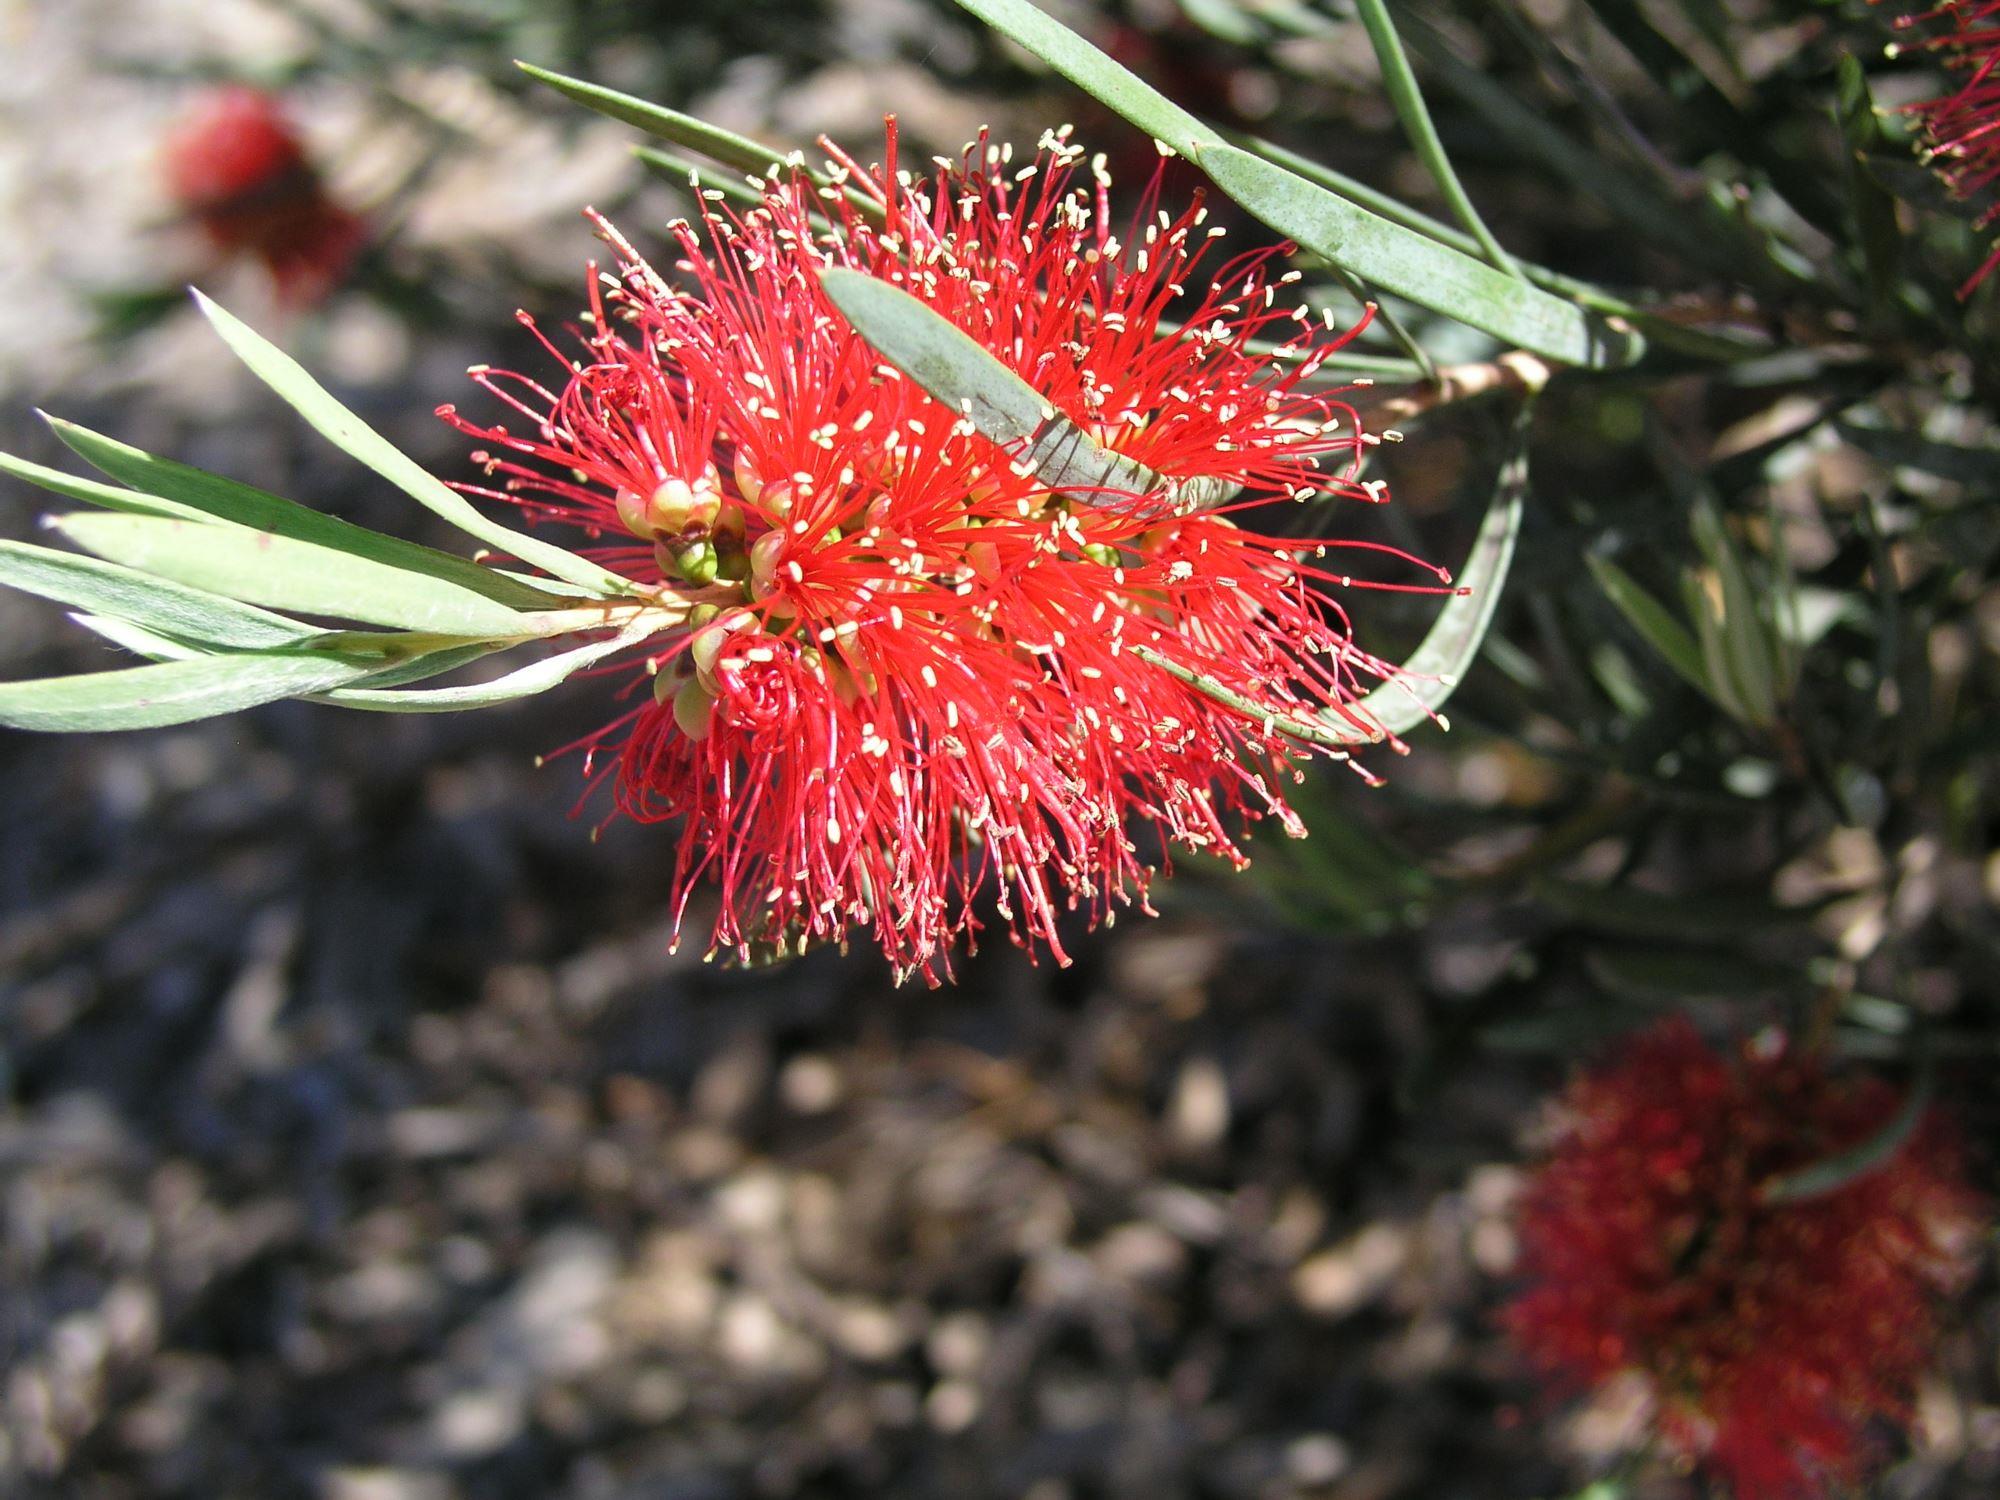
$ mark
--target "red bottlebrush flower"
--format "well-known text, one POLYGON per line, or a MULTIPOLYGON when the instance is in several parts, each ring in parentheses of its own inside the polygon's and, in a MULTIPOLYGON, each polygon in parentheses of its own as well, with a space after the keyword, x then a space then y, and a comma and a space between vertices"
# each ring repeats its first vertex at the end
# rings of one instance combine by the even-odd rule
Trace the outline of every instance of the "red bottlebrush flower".
MULTIPOLYGON (((1912 47, 1937 53, 1958 78, 1951 92, 1906 106, 1916 117, 1926 145, 1926 159, 1956 199, 1990 200, 1975 221, 1981 230, 2000 224, 2000 100, 2000 0, 1949 0, 1944 4, 1900 17, 1896 24, 1914 35, 1912 47)), ((2000 266, 2000 243, 1996 243, 1988 257, 1958 290, 1962 300, 2000 266)))
POLYGON ((235 84, 206 94, 168 137, 161 154, 169 194, 221 254, 253 256, 267 268, 282 303, 298 308, 323 299, 347 274, 367 235, 363 221, 328 197, 301 140, 272 96, 235 84))
POLYGON ((1352 644, 1312 544, 1260 536, 1223 513, 1177 514, 1169 500, 1193 479, 1301 497, 1325 491, 1382 498, 1354 478, 1365 439, 1351 409, 1306 383, 1342 337, 1316 339, 1306 313, 1280 306, 1268 255, 1246 256, 1203 275, 1204 212, 1148 213, 1125 244, 1105 227, 1103 177, 1078 179, 1079 149, 1053 134, 1028 164, 983 141, 927 182, 896 171, 893 122, 886 170, 867 172, 836 151, 831 183, 773 173, 758 205, 738 218, 709 203, 699 224, 675 224, 682 284, 670 284, 600 220, 622 264, 593 291, 584 358, 555 392, 524 376, 475 369, 477 381, 528 419, 525 432, 446 419, 508 452, 475 454, 505 485, 484 490, 552 518, 634 539, 600 553, 609 566, 677 590, 696 607, 689 631, 652 656, 653 691, 588 744, 615 747, 617 802, 635 818, 683 820, 674 898, 677 930, 692 888, 706 879, 721 893, 712 945, 739 953, 873 928, 898 970, 936 979, 954 939, 976 934, 975 893, 990 886, 1015 937, 1061 953, 1056 924, 1065 907, 1097 917, 1144 895, 1150 870, 1133 828, 1242 863, 1232 824, 1268 816, 1298 832, 1282 792, 1304 751, 1273 719, 1330 711, 1364 735, 1376 726, 1354 706, 1360 679, 1389 670, 1352 644), (879 357, 832 307, 818 273, 839 265, 899 284, 971 335, 1102 441, 1163 477, 1158 492, 1091 505, 1063 497, 879 357), (1143 655, 1208 676, 1247 707, 1222 707, 1143 655), (1184 288, 1191 304, 1181 334, 1161 321, 1184 288), (1250 347, 1277 333, 1280 355, 1250 347))
POLYGON ((1788 1500, 1855 1473, 1870 1420, 1906 1418, 1912 1385, 1933 1357, 1936 1298, 1965 1277, 1984 1205, 1967 1184, 1956 1138, 1932 1114, 1888 1163, 1820 1196, 1778 1201, 1765 1191, 1771 1180, 1867 1140, 1899 1110, 1897 1092, 1876 1078, 1831 1078, 1816 1059, 1784 1045, 1746 1044, 1734 1059, 1714 1050, 1683 1020, 1640 1035, 1617 1061, 1576 1081, 1566 1097, 1561 1135, 1527 1191, 1519 1222, 1528 1287, 1503 1314, 1515 1342, 1559 1384, 1586 1388, 1633 1369, 1650 1378, 1666 1443, 1717 1471, 1744 1500, 1788 1500))

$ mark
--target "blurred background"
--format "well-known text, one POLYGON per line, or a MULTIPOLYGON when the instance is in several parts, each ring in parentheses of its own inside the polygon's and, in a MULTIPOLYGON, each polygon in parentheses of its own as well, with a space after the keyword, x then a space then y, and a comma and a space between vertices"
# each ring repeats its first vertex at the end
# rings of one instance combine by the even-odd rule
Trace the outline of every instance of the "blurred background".
MULTIPOLYGON (((1386 789, 1327 767, 1298 796, 1313 834, 1236 876, 1191 865, 1157 890, 1163 916, 1075 939, 1065 971, 995 943, 948 990, 898 989, 866 951, 735 973, 665 951, 670 828, 603 827, 571 762, 535 763, 600 719, 592 682, 480 716, 376 717, 293 703, 174 731, 0 743, 0 1494, 103 1500, 721 1500, 724 1496, 1519 1497, 1566 1495, 1619 1462, 1640 1423, 1635 1392, 1564 1406, 1531 1385, 1493 1324, 1516 1253, 1508 1215, 1554 1088, 1609 1040, 1677 1010, 1735 1034, 1786 1024, 1896 1073, 1922 1025, 1973 1140, 1996 1124, 1996 735, 2000 735, 1994 368, 1919 338, 1853 355, 1858 319, 1792 276, 1740 312, 1768 359, 1555 389, 1533 434, 1535 500, 1499 629, 1441 733, 1373 761, 1386 789), (1583 563, 1613 556, 1661 592, 1717 563, 1688 526, 1695 504, 1718 507, 1759 580, 1812 609, 1811 647, 1766 713, 1683 682, 1629 630, 1583 563)), ((940 0, 0 0, 0 448, 69 468, 35 406, 384 530, 457 544, 299 427, 184 307, 192 281, 271 334, 435 473, 469 479, 464 444, 431 411, 469 398, 468 363, 543 368, 513 312, 573 317, 594 245, 579 208, 604 208, 642 245, 685 201, 632 155, 633 134, 528 85, 514 57, 583 75, 787 146, 827 131, 866 157, 888 109, 924 150, 952 151, 983 123, 1024 144, 1064 119, 1141 185, 1152 146, 940 0), (269 90, 305 143, 262 187, 310 201, 328 238, 303 248, 203 207, 176 169, 221 83, 269 90)), ((1862 23, 1817 3, 1705 6, 1668 60, 1570 0, 1414 6, 1442 33, 1432 106, 1474 197, 1511 249, 1575 276, 1666 293, 1704 317, 1735 296, 1700 228, 1722 182, 1838 181, 1839 137, 1805 88, 1862 23), (1493 123, 1492 79, 1601 162, 1628 166, 1684 233, 1656 234, 1493 123), (1710 94, 1738 102, 1754 133, 1719 139, 1710 94)), ((1288 0, 1077 0, 1052 8, 1197 112, 1276 139, 1435 213, 1354 21, 1288 0)), ((1883 1496, 1989 1496, 2000 1473, 2000 1313, 1989 1271, 1951 1330, 1883 1496)), ((1474 402, 1423 417, 1383 466, 1399 502, 1373 533, 1456 560, 1492 485, 1508 413, 1474 402)), ((0 676, 93 669, 113 655, 43 602, 0 593, 0 676)), ((1838 266, 1842 247, 1789 204, 1723 196, 1725 210, 1838 266)), ((1355 607, 1365 643, 1391 656, 1422 633, 1427 607, 1365 595, 1355 607)), ((1948 289, 1970 237, 1947 223, 1911 252, 1948 289)), ((1441 361, 1490 353, 1466 330, 1402 310, 1441 361)), ((44 496, 5 480, 0 535, 32 536, 44 496)), ((1688 1494, 1686 1479, 1644 1470, 1633 1495, 1688 1494)))

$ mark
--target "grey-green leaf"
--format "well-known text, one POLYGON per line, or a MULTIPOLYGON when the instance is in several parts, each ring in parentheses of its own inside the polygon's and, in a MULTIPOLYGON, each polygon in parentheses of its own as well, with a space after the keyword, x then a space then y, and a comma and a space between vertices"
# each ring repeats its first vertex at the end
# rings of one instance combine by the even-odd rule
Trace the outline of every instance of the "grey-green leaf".
POLYGON ((1625 570, 1607 558, 1590 553, 1585 561, 1602 590, 1631 626, 1676 673, 1697 689, 1706 691, 1708 685, 1700 648, 1691 633, 1650 593, 1637 583, 1625 570))
MULTIPOLYGON (((176 511, 212 516, 263 531, 329 547, 401 569, 430 574, 517 608, 541 608, 562 604, 560 597, 525 581, 451 553, 369 530, 252 486, 158 456, 61 419, 45 417, 55 434, 73 451, 112 478, 173 503, 176 511)), ((79 495, 98 504, 112 504, 102 496, 79 495)))
POLYGON ((1443 706, 1474 663, 1496 613, 1514 555, 1528 487, 1525 415, 1515 445, 1503 464, 1494 495, 1457 581, 1463 591, 1449 598, 1429 632, 1402 667, 1402 675, 1373 689, 1356 706, 1359 713, 1398 737, 1429 721, 1440 720, 1443 706))
POLYGON ((508 637, 529 634, 523 616, 483 596, 425 574, 408 572, 346 553, 224 522, 193 522, 151 517, 81 513, 52 519, 51 526, 91 552, 125 566, 234 599, 300 613, 422 631, 481 637, 508 637))
POLYGON ((1927 1057, 1916 1081, 1900 1108, 1871 1134, 1845 1150, 1769 1180, 1762 1186, 1761 1197, 1768 1203, 1795 1202, 1831 1194, 1888 1165, 1916 1133, 1928 1113, 1934 1092, 1934 1070, 1927 1057))
POLYGON ((526 74, 596 112, 749 173, 760 174, 785 162, 784 154, 750 138, 607 87, 544 69, 517 59, 516 66, 526 74))
POLYGON ((1374 285, 1467 323, 1511 344, 1568 364, 1606 366, 1629 364, 1644 350, 1641 336, 1378 216, 1297 175, 1225 142, 1214 129, 1187 112, 1027 0, 956 0, 963 8, 1038 56, 1093 97, 1160 141, 1196 160, 1220 189, 1268 225, 1374 285))
POLYGON ((458 528, 510 556, 609 598, 633 594, 635 584, 565 549, 518 532, 483 515, 462 496, 405 455, 330 394, 295 360, 215 303, 196 292, 201 309, 239 358, 264 382, 328 440, 458 528))
POLYGON ((1331 747, 1362 745, 1401 736, 1427 722, 1443 722, 1440 711, 1474 661, 1489 628, 1511 564, 1526 494, 1525 441, 1518 441, 1503 468, 1495 494, 1459 580, 1463 591, 1454 594, 1402 670, 1408 674, 1385 683, 1345 710, 1328 710, 1312 718, 1282 718, 1221 684, 1142 645, 1131 648, 1137 657, 1190 685, 1201 694, 1309 744, 1331 747))
POLYGON ((1240 148, 1222 144, 1203 148, 1197 160, 1216 185, 1255 216, 1311 252, 1340 265, 1374 285, 1488 333, 1506 343, 1570 365, 1613 368, 1634 362, 1644 350, 1644 338, 1630 329, 1505 274, 1473 258, 1367 212, 1329 190, 1240 148))
POLYGON ((865 273, 837 268, 820 273, 829 297, 858 332, 894 365, 940 402, 964 415, 990 441, 1014 448, 1017 460, 1031 466, 1049 488, 1095 505, 1158 492, 1163 500, 1198 505, 1222 498, 1165 484, 1157 473, 1105 448, 1042 399, 1036 390, 960 329, 908 292, 865 273))
POLYGON ((1869 158, 1884 147, 1885 137, 1861 61, 1850 53, 1838 58, 1835 119, 1842 131, 1847 152, 1844 164, 1848 201, 1874 304, 1883 311, 1893 304, 1900 267, 1901 235, 1895 199, 1869 171, 1869 158))
POLYGON ((279 699, 327 690, 369 675, 374 666, 319 655, 288 653, 209 655, 97 673, 0 684, 0 725, 45 732, 87 732, 149 728, 220 716, 279 699))
POLYGON ((0 541, 0 584, 181 638, 221 647, 261 649, 295 644, 321 632, 312 627, 216 594, 157 577, 117 564, 14 541, 0 541))
POLYGON ((593 642, 540 659, 489 681, 444 688, 392 691, 368 684, 326 693, 327 700, 349 707, 389 712, 414 713, 450 712, 511 701, 549 691, 586 666, 633 645, 640 636, 626 632, 612 639, 593 642))
POLYGON ((69 617, 77 624, 106 640, 136 655, 154 661, 178 660, 213 654, 176 637, 171 637, 125 620, 73 610, 69 617))
POLYGON ((0 471, 50 492, 106 509, 127 513, 201 520, 204 514, 197 509, 174 501, 86 478, 72 475, 4 453, 0 453, 0 471))
POLYGON ((1166 145, 1191 156, 1222 139, 1210 128, 1078 35, 1026 0, 956 0, 962 8, 1039 57, 1081 89, 1166 145))
POLYGON ((1439 137, 1399 37, 1386 0, 1357 0, 1358 13, 1375 51, 1385 88, 1416 154, 1424 164, 1463 227, 1475 238, 1487 263, 1517 279, 1523 274, 1484 222, 1462 184, 1439 137))

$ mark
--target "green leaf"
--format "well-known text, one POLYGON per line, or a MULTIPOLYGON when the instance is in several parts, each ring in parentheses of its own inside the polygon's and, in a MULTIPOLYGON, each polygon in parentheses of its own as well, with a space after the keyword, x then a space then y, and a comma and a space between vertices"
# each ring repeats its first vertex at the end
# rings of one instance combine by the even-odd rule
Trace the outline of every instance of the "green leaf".
POLYGON ((1539 163, 1644 236, 1647 244, 1667 249, 1691 264, 1734 274, 1761 273, 1762 267, 1746 262, 1743 252, 1748 240, 1735 220, 1699 214, 1651 189, 1637 175, 1551 123, 1545 110, 1538 109, 1487 73, 1462 61, 1449 40, 1420 18, 1406 14, 1402 29, 1440 83, 1483 119, 1513 155, 1539 163))
POLYGON ((0 471, 56 494, 118 512, 194 520, 205 519, 202 512, 190 506, 94 480, 72 475, 0 452, 0 471))
POLYGON ((772 167, 789 165, 785 154, 745 136, 618 91, 517 60, 514 65, 533 78, 598 113, 751 174, 761 175, 772 167))
POLYGON ((635 593, 636 584, 560 547, 520 533, 489 518, 366 425, 319 384, 296 361, 198 291, 197 303, 228 345, 251 370, 330 442, 466 533, 512 557, 609 598, 635 593))
MULTIPOLYGON (((130 568, 20 542, 0 541, 0 583, 46 598, 190 640, 216 646, 257 649, 296 644, 321 633, 318 629, 210 592, 157 578, 130 568)), ((177 525, 171 520, 151 524, 177 525)))
POLYGON ((69 616, 75 623, 133 654, 155 661, 181 660, 213 654, 187 642, 117 618, 74 611, 69 616))
POLYGON ((1706 692, 1708 685, 1701 652, 1693 636, 1657 599, 1608 558, 1589 553, 1585 560, 1601 589, 1637 633, 1679 675, 1696 689, 1706 692))
MULTIPOLYGON (((1736 361, 1770 351, 1765 342, 1688 327, 1655 315, 1642 307, 1597 285, 1515 258, 1527 279, 1545 290, 1597 312, 1625 319, 1652 343, 1707 360, 1736 361)), ((1374 214, 1469 255, 1478 254, 1478 243, 1472 236, 1432 218, 1355 179, 1262 138, 1245 135, 1236 143, 1355 203, 1374 214)))
MULTIPOLYGON (((377 690, 399 686, 450 672, 506 648, 493 642, 476 642, 427 651, 384 668, 378 661, 356 660, 370 670, 351 688, 339 688, 310 696, 313 701, 330 702, 363 709, 372 707, 377 690)), ((132 653, 156 661, 175 661, 214 654, 177 639, 116 619, 74 612, 71 618, 81 626, 132 653)), ((407 695, 386 693, 379 696, 401 698, 407 695)))
POLYGON ((1262 33, 1256 23, 1230 0, 1178 0, 1179 8, 1188 20, 1222 40, 1238 46, 1255 46, 1261 39, 1262 33))
POLYGON ((1644 350, 1642 336, 1434 241, 1374 215, 1293 172, 1236 147, 1220 144, 1202 149, 1197 161, 1218 187, 1255 216, 1308 251, 1343 266, 1378 287, 1488 333, 1506 343, 1570 365, 1606 368, 1632 364, 1644 350))
MULTIPOLYGON (((807 167, 800 152, 785 153, 746 136, 616 90, 517 61, 517 68, 594 111, 756 177, 765 178, 772 169, 802 171, 809 181, 825 186, 831 179, 807 167)), ((688 169, 702 170, 669 153, 640 151, 641 159, 673 172, 681 184, 687 183, 688 169)), ((881 222, 882 206, 856 189, 844 189, 845 201, 864 217, 881 222)), ((703 171, 704 185, 740 199, 759 197, 742 183, 712 179, 703 171)))
POLYGON ((1196 157, 1204 147, 1221 143, 1221 137, 1193 115, 1184 110, 1078 35, 1026 0, 956 0, 960 7, 1039 57, 1074 84, 1148 134, 1183 154, 1196 157))
POLYGON ((50 525, 86 549, 119 564, 231 598, 297 612, 415 630, 481 637, 519 637, 533 632, 525 616, 459 586, 342 552, 224 522, 195 522, 149 517, 79 513, 52 519, 50 525))
POLYGON ((1510 454, 1504 459, 1494 496, 1456 581, 1462 591, 1449 598, 1434 625, 1401 668, 1406 675, 1376 687, 1359 702, 1358 709, 1398 736, 1434 719, 1442 723, 1441 709, 1475 662, 1496 613, 1514 555, 1528 487, 1527 429, 1529 412, 1524 407, 1510 454))
POLYGON ((1895 200, 1868 168, 1869 157, 1886 146, 1886 138, 1859 58, 1844 52, 1837 62, 1837 95, 1833 112, 1848 151, 1844 165, 1848 200, 1873 302, 1878 311, 1887 310, 1894 303, 1900 270, 1902 239, 1895 200))
POLYGON ((1497 269, 1519 279, 1523 273, 1484 222, 1459 179, 1439 137, 1391 17, 1386 0, 1357 0, 1358 13, 1378 59, 1385 89, 1412 146, 1461 224, 1476 240, 1485 259, 1497 269))
POLYGON ((1888 1165, 1916 1133, 1926 1117, 1934 1094, 1935 1069, 1926 1055, 1916 1081, 1901 1107, 1877 1130, 1853 1146, 1807 1166, 1769 1179, 1762 1187, 1760 1197, 1767 1203, 1795 1202, 1831 1194, 1888 1165))
POLYGON ((1525 412, 1512 451, 1503 465, 1496 491, 1459 578, 1459 587, 1402 669, 1405 674, 1382 684, 1345 710, 1328 710, 1311 720, 1274 717, 1259 705, 1183 665, 1143 646, 1130 648, 1137 657, 1190 685, 1203 695, 1308 743, 1331 747, 1346 747, 1399 738, 1427 722, 1445 723, 1441 710, 1475 660, 1493 619, 1513 558, 1527 487, 1525 412))
POLYGON ((1724 622, 1720 605, 1704 586, 1696 573, 1691 570, 1683 574, 1683 596, 1690 617, 1694 623, 1703 661, 1704 687, 1710 697, 1732 717, 1749 724, 1760 724, 1749 705, 1740 697, 1724 634, 1724 622))
POLYGON ((1588 0, 1591 9, 1615 38, 1637 60, 1644 75, 1655 81, 1672 103, 1680 119, 1722 151, 1760 167, 1800 216, 1829 231, 1838 221, 1838 200, 1826 185, 1818 161, 1787 154, 1783 148, 1792 133, 1770 129, 1770 121, 1740 108, 1707 77, 1697 60, 1661 27, 1645 0, 1588 0))
POLYGON ((755 207, 763 201, 763 195, 740 177, 723 176, 693 160, 678 153, 645 146, 633 146, 632 153, 642 164, 658 172, 678 188, 715 192, 746 208, 755 207))
MULTIPOLYGON (((558 606, 564 601, 556 594, 454 554, 369 530, 252 486, 149 453, 77 425, 44 415, 58 438, 91 465, 134 489, 171 501, 177 514, 211 516, 267 532, 338 550, 403 570, 429 574, 518 609, 558 606)), ((100 496, 77 495, 98 504, 108 503, 100 496)))
POLYGON ((1840 437, 1876 461, 1892 467, 1914 469, 1933 476, 1966 485, 1990 485, 2000 470, 2000 447, 1979 447, 1936 441, 1920 435, 1839 420, 1833 426, 1840 437))
POLYGON ((366 676, 376 667, 348 660, 304 653, 274 652, 258 654, 210 655, 97 673, 0 684, 0 725, 46 732, 90 732, 157 727, 224 715, 267 702, 327 690, 366 676))
POLYGON ((1211 479, 1177 483, 1098 444, 975 340, 910 293, 865 273, 835 267, 819 273, 827 294, 850 323, 882 355, 936 399, 963 415, 990 441, 1014 449, 1017 460, 1031 466, 1048 487, 1090 504, 1114 503, 1135 496, 1155 496, 1179 509, 1194 509, 1226 499, 1233 490, 1211 479))
POLYGON ((596 641, 546 657, 489 681, 446 688, 392 691, 379 688, 380 679, 372 679, 369 685, 337 690, 324 695, 328 700, 349 707, 388 712, 415 713, 449 712, 492 705, 542 693, 556 686, 586 666, 625 649, 652 633, 652 629, 633 629, 608 640, 596 641))
POLYGON ((1716 573, 1722 589, 1721 634, 1737 697, 1753 711, 1755 723, 1768 724, 1775 718, 1779 704, 1778 664, 1774 659, 1772 635, 1740 557, 1713 503, 1704 498, 1695 504, 1692 517, 1695 539, 1716 573))
POLYGON ((1643 339, 1577 307, 1353 204, 1325 188, 1227 143, 1218 133, 1026 0, 957 0, 961 7, 1040 57, 1072 82, 1158 140, 1195 160, 1222 191, 1268 225, 1369 283, 1549 358, 1576 365, 1623 365, 1639 357, 1643 339))

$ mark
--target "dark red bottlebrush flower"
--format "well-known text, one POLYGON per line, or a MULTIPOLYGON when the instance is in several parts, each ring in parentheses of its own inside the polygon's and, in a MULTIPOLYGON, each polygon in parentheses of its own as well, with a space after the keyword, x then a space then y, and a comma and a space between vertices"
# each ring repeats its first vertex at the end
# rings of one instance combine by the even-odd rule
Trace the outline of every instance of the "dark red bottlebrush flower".
POLYGON ((1956 1138, 1933 1114, 1886 1164, 1820 1196, 1775 1202, 1765 1190, 1772 1180, 1867 1140, 1899 1111, 1897 1092, 1877 1078, 1830 1077, 1815 1057, 1764 1039, 1724 1056, 1682 1020, 1640 1035, 1615 1062, 1578 1080, 1566 1094, 1560 1137, 1528 1188, 1519 1219, 1527 1286, 1503 1316, 1523 1351, 1562 1386, 1588 1389, 1621 1372, 1639 1371, 1653 1386, 1663 1440, 1679 1454, 1705 1462, 1745 1500, 1794 1500, 1857 1472, 1871 1420, 1907 1418, 1912 1385, 1934 1356, 1937 1298, 1963 1281, 1985 1206, 1967 1184, 1956 1138))
POLYGON ((198 226, 217 252, 254 258, 265 266, 283 303, 297 308, 322 300, 345 277, 366 238, 364 221, 329 198, 300 138, 273 97, 243 85, 218 88, 200 99, 169 136, 161 153, 169 196, 198 226))
POLYGON ((1312 544, 1266 538, 1221 513, 1180 514, 1172 501, 1192 479, 1298 498, 1327 491, 1381 499, 1354 479, 1365 440, 1352 410, 1307 384, 1337 339, 1279 300, 1269 256, 1248 256, 1203 273, 1204 213, 1152 211, 1121 244, 1103 221, 1104 182, 1061 133, 1026 163, 983 141, 927 180, 896 171, 893 124, 886 170, 866 171, 836 151, 829 182, 773 172, 757 205, 737 218, 708 198, 699 224, 676 223, 679 282, 660 276, 605 224, 622 264, 593 289, 584 356, 553 391, 524 376, 475 369, 477 380, 528 420, 520 432, 444 417, 506 451, 476 455, 531 512, 635 539, 600 553, 606 563, 694 602, 691 628, 651 657, 652 691, 588 744, 614 749, 617 802, 631 816, 683 821, 674 897, 677 926, 698 883, 720 888, 711 948, 738 952, 829 939, 868 924, 901 972, 947 973, 952 940, 977 933, 974 895, 991 888, 1016 939, 1060 950, 1059 914, 1144 901, 1149 870, 1133 829, 1242 863, 1233 825, 1268 816, 1299 832, 1282 793, 1304 751, 1273 719, 1329 711, 1365 735, 1359 683, 1389 669, 1353 646, 1312 544), (1108 445, 1164 477, 1155 492, 1096 505, 1066 499, 883 361, 837 314, 818 279, 836 265, 898 283, 955 323, 1108 445), (1142 651, 1211 678, 1245 706, 1228 709, 1142 657, 1142 651), (1184 333, 1161 321, 1185 292, 1184 333))
MULTIPOLYGON (((1955 198, 1985 204, 1975 223, 1984 230, 2000 224, 2000 0, 1947 0, 1944 4, 1903 15, 1895 24, 1911 38, 1907 46, 1936 53, 1953 73, 1956 86, 1950 92, 1906 106, 1916 118, 1926 146, 1926 159, 1955 198)), ((2000 242, 1958 291, 1962 300, 2000 266, 2000 242)))

